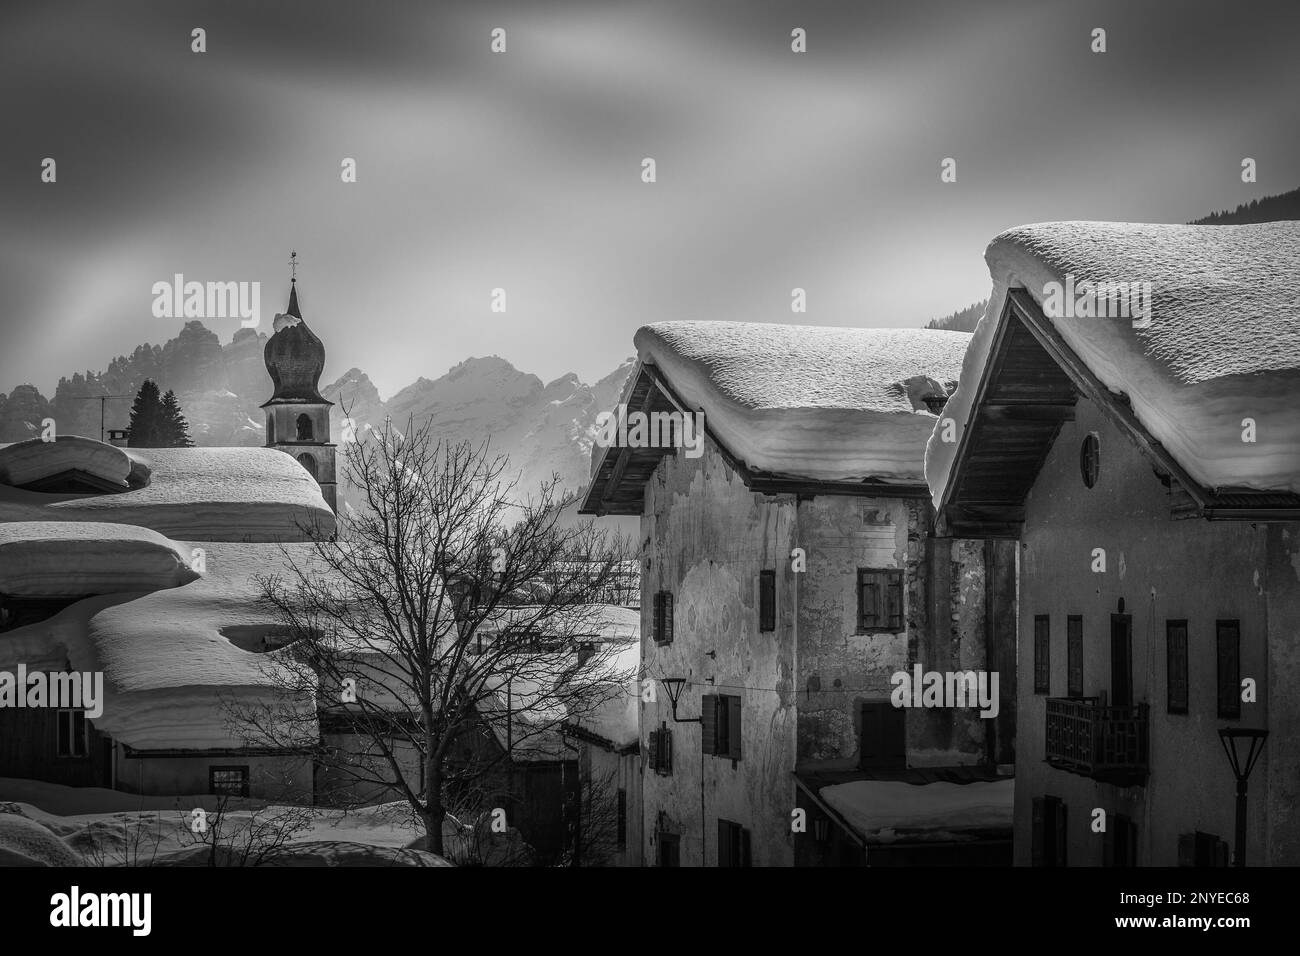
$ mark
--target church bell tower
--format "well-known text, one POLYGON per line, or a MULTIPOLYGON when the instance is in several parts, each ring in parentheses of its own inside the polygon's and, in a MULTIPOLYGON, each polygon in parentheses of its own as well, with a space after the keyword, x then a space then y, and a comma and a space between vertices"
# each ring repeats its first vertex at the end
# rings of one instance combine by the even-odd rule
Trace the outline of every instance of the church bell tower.
POLYGON ((291 289, 286 312, 275 317, 272 336, 267 341, 264 352, 265 365, 275 387, 271 398, 261 406, 265 413, 266 447, 278 449, 294 457, 318 483, 325 501, 337 513, 336 447, 330 440, 330 409, 334 405, 319 394, 318 383, 324 368, 325 352, 323 344, 302 319, 296 288, 296 255, 291 254, 291 289))

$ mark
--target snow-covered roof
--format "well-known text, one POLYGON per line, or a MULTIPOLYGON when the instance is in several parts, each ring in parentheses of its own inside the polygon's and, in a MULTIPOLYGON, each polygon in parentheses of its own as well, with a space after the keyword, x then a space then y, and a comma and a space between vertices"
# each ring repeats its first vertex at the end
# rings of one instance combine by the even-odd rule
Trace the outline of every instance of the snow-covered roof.
POLYGON ((820 788, 819 796, 868 842, 883 843, 899 840, 955 840, 963 838, 962 830, 1011 830, 1013 822, 1014 779, 961 784, 939 781, 921 785, 891 780, 859 780, 820 788))
MULTIPOLYGON (((994 290, 965 359, 959 388, 944 411, 963 428, 969 420, 973 397, 988 362, 991 344, 1010 289, 1021 287, 1042 307, 1051 283, 1151 283, 1150 321, 1047 314, 1052 326, 1071 350, 1110 391, 1126 396, 1136 419, 1191 477, 1207 489, 1245 488, 1259 491, 1300 493, 1300 355, 1300 222, 1283 222, 1236 226, 1199 226, 1082 222, 1051 222, 1017 227, 996 237, 985 252, 994 290), (1256 442, 1242 441, 1243 419, 1254 420, 1256 442)), ((942 441, 937 428, 927 450, 926 474, 937 503, 942 503, 958 443, 942 441)))
POLYGON ((68 465, 69 455, 90 462, 106 457, 116 463, 121 455, 134 466, 134 474, 148 476, 145 486, 101 495, 51 494, 29 491, 0 482, 0 521, 95 521, 148 527, 168 537, 204 541, 300 541, 308 537, 303 528, 319 527, 326 534, 334 528, 334 517, 315 480, 290 455, 270 448, 224 448, 120 449, 84 438, 70 444, 61 438, 56 444, 36 440, 0 447, 0 464, 11 458, 21 461, 25 473, 44 473, 50 469, 39 464, 41 455, 56 459, 59 471, 68 465))
POLYGON ((830 481, 871 479, 917 481, 922 477, 924 443, 936 420, 924 399, 945 398, 947 384, 956 381, 970 336, 966 333, 919 329, 867 329, 729 322, 662 322, 643 327, 634 336, 641 362, 656 365, 689 409, 703 409, 707 427, 749 468, 780 475, 830 481))
POLYGON ((276 546, 211 542, 168 542, 176 553, 192 556, 195 546, 204 549, 204 574, 178 587, 104 595, 80 601, 49 619, 7 632, 0 644, 0 667, 18 662, 54 664, 68 658, 76 671, 102 671, 106 680, 103 715, 95 721, 97 728, 136 748, 196 748, 238 746, 241 742, 222 697, 234 694, 245 700, 277 700, 274 671, 276 652, 263 654, 242 648, 244 633, 275 633, 283 628, 274 610, 262 602, 259 577, 286 573, 286 555, 301 566, 310 565, 315 546, 299 543, 276 546))
POLYGON ((177 587, 199 577, 190 567, 191 554, 155 531, 135 526, 90 522, 0 522, 0 594, 29 597, 70 597, 177 587))

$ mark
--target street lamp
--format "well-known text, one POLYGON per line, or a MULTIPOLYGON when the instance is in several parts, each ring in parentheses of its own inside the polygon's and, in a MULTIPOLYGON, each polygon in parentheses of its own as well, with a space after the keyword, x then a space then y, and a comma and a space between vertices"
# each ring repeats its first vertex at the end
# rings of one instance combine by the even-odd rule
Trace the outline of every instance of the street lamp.
POLYGON ((672 716, 675 723, 702 723, 702 717, 684 719, 677 716, 678 701, 687 682, 684 678, 661 678, 661 682, 664 686, 670 700, 672 711, 672 716))
POLYGON ((1261 754, 1269 731, 1261 729, 1223 728, 1218 732, 1237 782, 1236 797, 1236 825, 1234 866, 1245 866, 1247 807, 1246 799, 1248 778, 1261 754), (1244 742, 1248 745, 1244 758, 1240 751, 1240 747, 1244 742))

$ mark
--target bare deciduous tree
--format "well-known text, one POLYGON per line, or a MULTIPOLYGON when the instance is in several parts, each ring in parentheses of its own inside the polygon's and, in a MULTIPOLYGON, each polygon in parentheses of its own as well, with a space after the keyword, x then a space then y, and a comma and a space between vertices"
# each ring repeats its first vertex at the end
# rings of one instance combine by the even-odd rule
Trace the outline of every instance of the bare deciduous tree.
POLYGON ((285 626, 287 645, 267 656, 267 672, 280 690, 276 704, 239 705, 235 723, 249 745, 298 749, 317 763, 318 797, 328 790, 337 804, 405 800, 424 825, 426 849, 441 855, 449 797, 490 772, 510 754, 479 746, 474 760, 464 758, 473 743, 505 736, 507 750, 549 746, 563 721, 576 721, 625 689, 630 676, 613 672, 613 650, 597 641, 603 610, 596 602, 617 587, 628 545, 587 524, 565 525, 560 512, 573 501, 552 478, 524 501, 515 500, 515 483, 506 478, 508 461, 467 443, 446 444, 433 439, 428 425, 408 425, 403 435, 388 422, 345 447, 346 479, 357 491, 358 509, 343 508, 335 535, 317 535, 309 561, 286 551, 287 573, 263 581, 264 596, 285 626))

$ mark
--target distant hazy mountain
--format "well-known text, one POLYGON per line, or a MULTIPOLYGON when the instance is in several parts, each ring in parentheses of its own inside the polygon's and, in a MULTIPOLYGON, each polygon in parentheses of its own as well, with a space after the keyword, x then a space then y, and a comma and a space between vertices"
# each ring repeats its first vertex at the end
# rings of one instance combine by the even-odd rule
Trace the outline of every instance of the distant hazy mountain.
MULTIPOLYGON (((353 367, 321 391, 336 407, 332 415, 332 440, 341 441, 344 418, 350 415, 358 431, 377 426, 389 415, 400 430, 412 419, 432 422, 436 436, 451 441, 489 442, 490 452, 509 455, 511 474, 519 478, 518 492, 531 494, 540 482, 557 472, 566 490, 578 492, 586 485, 597 413, 614 406, 633 364, 630 360, 592 386, 569 374, 547 384, 496 356, 468 359, 436 379, 420 378, 385 402, 364 371, 353 367)), ((32 385, 19 385, 7 397, 0 393, 0 443, 39 436, 43 418, 54 417, 60 434, 100 435, 100 403, 95 396, 110 395, 105 410, 106 428, 125 428, 133 396, 146 377, 154 379, 162 390, 175 389, 197 446, 261 445, 265 442, 261 403, 271 395, 272 385, 262 358, 267 335, 241 328, 226 345, 198 321, 190 321, 174 339, 160 346, 145 344, 111 362, 105 371, 80 373, 61 379, 50 401, 32 385)))

